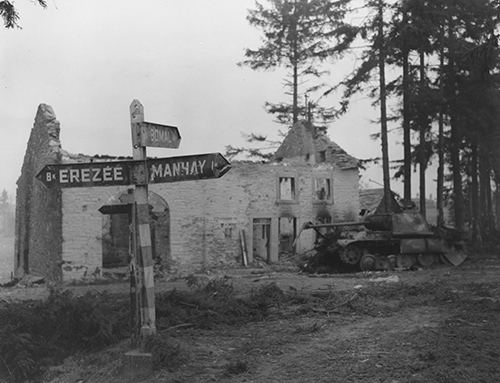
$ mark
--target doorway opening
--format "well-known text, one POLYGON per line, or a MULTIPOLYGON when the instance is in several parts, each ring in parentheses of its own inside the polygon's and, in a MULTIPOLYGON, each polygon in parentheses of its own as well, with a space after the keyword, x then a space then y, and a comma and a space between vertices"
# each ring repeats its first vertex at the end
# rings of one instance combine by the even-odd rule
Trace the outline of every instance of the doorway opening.
MULTIPOLYGON (((128 214, 112 214, 103 216, 102 235, 102 260, 103 268, 115 268, 127 266, 130 260, 130 219, 128 214)), ((148 196, 150 216, 151 241, 154 264, 160 264, 167 268, 170 264, 171 257, 170 250, 170 211, 167 203, 162 197, 150 191, 148 196)), ((108 202, 108 204, 114 204, 127 203, 132 198, 128 192, 124 192, 112 198, 108 202)))
POLYGON ((291 216, 279 217, 279 254, 280 258, 285 257, 292 255, 293 251, 293 243, 295 239, 297 231, 297 221, 296 217, 291 216))
POLYGON ((271 248, 270 244, 271 230, 271 218, 257 218, 253 220, 253 258, 259 258, 269 263, 271 260, 271 254, 270 252, 271 248))

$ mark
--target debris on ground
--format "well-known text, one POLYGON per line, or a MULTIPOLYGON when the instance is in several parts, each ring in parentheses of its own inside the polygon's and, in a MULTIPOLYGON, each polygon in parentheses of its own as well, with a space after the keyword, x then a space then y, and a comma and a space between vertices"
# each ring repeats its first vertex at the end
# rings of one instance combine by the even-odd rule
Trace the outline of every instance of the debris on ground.
POLYGON ((393 275, 385 277, 380 277, 369 279, 370 282, 379 283, 383 282, 388 283, 396 283, 400 282, 400 279, 398 275, 393 275))
POLYGON ((15 278, 10 281, 3 284, 0 284, 0 287, 4 288, 19 287, 23 288, 32 287, 44 284, 45 283, 45 279, 43 276, 39 276, 31 274, 27 274, 21 278, 15 278))

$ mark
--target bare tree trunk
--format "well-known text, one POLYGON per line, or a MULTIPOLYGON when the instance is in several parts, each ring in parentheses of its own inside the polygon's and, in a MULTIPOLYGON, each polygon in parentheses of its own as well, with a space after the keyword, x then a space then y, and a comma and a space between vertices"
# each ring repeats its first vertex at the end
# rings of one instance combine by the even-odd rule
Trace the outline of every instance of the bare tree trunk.
POLYGON ((440 91, 440 102, 438 122, 438 158, 437 181, 437 226, 439 227, 444 224, 444 214, 443 210, 444 190, 444 110, 444 83, 443 79, 444 73, 444 47, 441 34, 440 63, 440 71, 439 69, 440 77, 439 83, 440 91))
POLYGON ((455 226, 460 231, 464 231, 464 204, 462 186, 462 176, 460 166, 460 146, 461 140, 458 129, 456 118, 456 111, 452 111, 450 120, 451 124, 451 148, 450 152, 451 162, 451 167, 453 175, 453 194, 454 208, 455 226))
POLYGON ((379 72, 380 100, 381 128, 381 138, 383 170, 384 199, 385 209, 386 213, 390 213, 392 205, 391 202, 392 200, 390 183, 389 162, 388 150, 387 125, 386 98, 385 69, 385 49, 383 41, 383 17, 384 5, 383 0, 378 0, 378 36, 377 38, 379 54, 378 60, 379 72))
POLYGON ((471 166, 471 170, 470 174, 471 178, 471 188, 470 192, 471 206, 471 214, 472 240, 476 245, 481 245, 482 241, 481 235, 478 224, 479 218, 479 199, 478 166, 478 149, 476 144, 473 144, 472 147, 471 166))
POLYGON ((419 131, 419 180, 419 204, 420 212, 425 219, 426 217, 426 187, 425 174, 427 165, 425 153, 426 143, 427 118, 424 105, 422 105, 424 101, 422 97, 425 87, 425 58, 423 50, 419 51, 420 65, 419 69, 420 73, 420 93, 419 118, 420 122, 419 131))
MULTIPOLYGON (((297 25, 294 25, 293 39, 293 80, 292 78, 293 84, 293 125, 298 121, 299 112, 298 107, 298 54, 297 31, 297 25)), ((298 12, 297 11, 296 1, 294 1, 294 13, 298 12)), ((294 20, 297 20, 297 17, 294 17, 294 20)))
POLYGON ((479 229, 482 236, 486 239, 488 237, 486 236, 488 225, 488 215, 487 190, 487 186, 490 181, 490 177, 487 164, 487 154, 483 145, 479 147, 479 201, 479 229))
POLYGON ((487 168, 486 172, 485 183, 486 194, 487 214, 487 236, 491 236, 495 229, 493 211, 492 194, 491 179, 490 175, 491 171, 489 161, 489 159, 486 164, 486 168, 487 168))
POLYGON ((298 110, 298 69, 296 63, 293 68, 293 124, 295 124, 298 120, 299 111, 298 110))
MULTIPOLYGON (((451 127, 450 136, 451 145, 450 146, 450 158, 453 181, 453 200, 455 227, 463 233, 464 227, 464 205, 462 187, 462 178, 460 166, 460 151, 461 137, 458 124, 457 117, 458 112, 456 102, 456 81, 454 57, 455 51, 451 48, 453 44, 452 42, 449 49, 448 72, 449 87, 450 109, 450 123, 451 127)), ((454 36, 453 28, 453 21, 450 17, 449 22, 449 37, 451 40, 454 36)))
MULTIPOLYGON (((411 201, 411 141, 410 118, 410 105, 409 101, 410 96, 409 83, 409 53, 406 49, 403 51, 402 64, 402 69, 403 73, 402 76, 403 98, 403 138, 404 156, 403 171, 404 193, 404 200, 411 201)), ((405 11, 403 15, 403 23, 406 24, 407 20, 407 12, 405 11)))

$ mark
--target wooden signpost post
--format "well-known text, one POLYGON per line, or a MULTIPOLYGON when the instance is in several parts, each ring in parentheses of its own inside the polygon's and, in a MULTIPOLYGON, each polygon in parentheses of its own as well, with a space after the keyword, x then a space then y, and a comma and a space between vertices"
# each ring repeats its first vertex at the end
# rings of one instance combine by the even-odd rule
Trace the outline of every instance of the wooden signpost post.
MULTIPOLYGON (((141 162, 136 169, 136 177, 135 182, 133 215, 135 218, 135 223, 134 228, 136 232, 131 235, 136 239, 133 253, 135 256, 137 268, 137 287, 140 305, 140 335, 143 340, 148 337, 156 334, 155 315, 154 275, 149 216, 148 191, 148 177, 146 163, 146 147, 139 144, 133 144, 133 159, 141 162)), ((130 113, 132 137, 137 137, 140 130, 140 124, 144 122, 144 110, 142 105, 138 100, 134 100, 130 107, 130 113)))
POLYGON ((148 184, 219 178, 230 170, 230 163, 219 153, 214 153, 154 159, 147 159, 146 147, 179 148, 181 137, 177 127, 152 123, 144 121, 144 108, 138 100, 134 100, 130 106, 130 113, 133 153, 133 161, 120 161, 54 164, 43 167, 36 177, 49 188, 88 187, 118 185, 135 185, 132 203, 104 206, 99 209, 102 214, 128 214, 131 231, 130 239, 131 259, 131 284, 132 322, 137 324, 133 338, 136 342, 138 335, 143 341, 156 333, 153 257, 152 251, 148 196, 148 184))

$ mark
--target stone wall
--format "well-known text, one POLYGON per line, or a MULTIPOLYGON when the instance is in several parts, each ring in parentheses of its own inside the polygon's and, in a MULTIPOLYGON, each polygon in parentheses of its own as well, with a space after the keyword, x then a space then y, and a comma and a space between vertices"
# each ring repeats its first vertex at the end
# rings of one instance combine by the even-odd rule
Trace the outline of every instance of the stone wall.
MULTIPOLYGON (((172 272, 187 273, 208 268, 235 266, 242 263, 241 233, 245 237, 249 263, 253 262, 253 249, 260 255, 265 251, 267 261, 276 262, 290 255, 294 235, 305 222, 327 219, 334 222, 355 220, 359 211, 357 167, 344 161, 340 165, 327 161, 315 164, 313 155, 310 162, 305 157, 313 148, 312 133, 302 126, 296 126, 288 139, 290 145, 301 140, 306 152, 272 163, 234 162, 230 171, 223 178, 149 185, 153 202, 169 213, 164 217, 162 230, 166 227, 168 231, 157 233, 162 236, 161 253, 167 266, 172 272), (322 196, 318 182, 327 185, 327 197, 322 196)), ((17 276, 29 272, 42 274, 51 279, 76 280, 101 276, 103 265, 103 238, 109 231, 109 217, 103 216, 98 210, 104 205, 119 202, 119 198, 129 187, 98 187, 88 188, 48 189, 34 176, 47 164, 91 161, 90 156, 72 155, 62 150, 59 139, 59 124, 51 107, 43 104, 38 108, 34 126, 31 132, 17 189, 15 262, 17 276)), ((296 249, 300 253, 312 249, 316 233, 310 230, 302 233, 296 249)), ((328 151, 338 152, 327 139, 328 151)), ((341 156, 350 159, 343 151, 341 156)))
MULTIPOLYGON (((284 216, 294 216, 297 220, 297 230, 306 221, 316 221, 317 216, 326 212, 336 221, 354 220, 359 210, 358 191, 358 173, 356 169, 342 170, 330 165, 323 164, 312 167, 305 164, 289 164, 285 163, 263 164, 244 162, 232 163, 232 169, 220 179, 159 184, 150 185, 150 191, 157 194, 167 202, 170 213, 170 255, 168 265, 172 272, 186 273, 209 268, 241 265, 240 231, 244 229, 250 261, 252 261, 252 240, 253 218, 271 218, 271 250, 274 262, 278 260, 278 218, 284 216), (313 201, 313 181, 315 177, 330 178, 333 186, 333 200, 326 202, 313 201), (296 177, 296 201, 278 201, 278 177, 296 177)), ((96 276, 100 273, 102 266, 102 231, 103 217, 97 210, 124 192, 127 188, 117 187, 86 188, 64 189, 62 197, 63 221, 63 272, 65 280, 96 276)), ((311 231, 305 231, 297 247, 299 252, 311 249, 315 234, 311 231)))
POLYGON ((101 276, 102 268, 102 243, 103 225, 105 217, 97 210, 102 206, 115 201, 117 197, 127 189, 122 187, 81 187, 62 190, 62 224, 63 228, 62 239, 62 248, 63 258, 62 265, 63 279, 68 280, 97 277, 101 276))
POLYGON ((61 221, 61 191, 47 189, 35 176, 46 164, 59 163, 61 156, 61 147, 59 137, 59 124, 51 107, 42 103, 38 108, 34 124, 29 139, 20 176, 17 182, 16 205, 15 273, 18 277, 26 273, 35 273, 44 275, 50 279, 60 279, 61 243, 62 232, 61 221))

